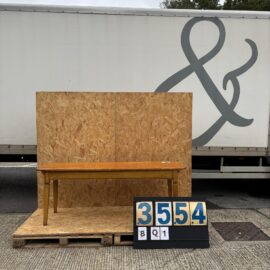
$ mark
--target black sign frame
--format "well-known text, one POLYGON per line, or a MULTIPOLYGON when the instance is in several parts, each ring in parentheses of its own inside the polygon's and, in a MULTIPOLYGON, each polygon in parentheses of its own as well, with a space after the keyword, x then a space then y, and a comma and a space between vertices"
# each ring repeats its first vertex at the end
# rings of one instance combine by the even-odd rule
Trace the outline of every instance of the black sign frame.
MULTIPOLYGON (((196 197, 134 197, 133 204, 133 226, 134 230, 133 243, 133 247, 136 249, 147 249, 182 248, 210 248, 209 239, 208 224, 209 220, 207 220, 207 225, 201 226, 167 226, 169 231, 169 240, 152 240, 148 237, 147 240, 138 240, 138 227, 142 227, 136 224, 136 203, 143 201, 149 201, 153 202, 153 214, 155 220, 155 202, 160 202, 164 201, 169 202, 175 202, 179 201, 184 202, 205 202, 205 199, 200 198, 196 197)), ((151 227, 157 227, 155 226, 147 226, 147 236, 151 236, 150 234, 151 227)))

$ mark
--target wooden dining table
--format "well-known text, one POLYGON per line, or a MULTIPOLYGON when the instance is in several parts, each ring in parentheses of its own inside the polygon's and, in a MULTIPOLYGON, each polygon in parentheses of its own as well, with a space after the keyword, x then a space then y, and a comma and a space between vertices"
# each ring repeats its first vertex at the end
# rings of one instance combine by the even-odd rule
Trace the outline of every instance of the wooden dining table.
POLYGON ((43 174, 44 178, 43 203, 43 225, 48 225, 49 199, 51 182, 53 182, 53 200, 54 212, 57 213, 58 199, 58 187, 59 181, 98 179, 140 179, 144 180, 155 179, 167 179, 168 187, 168 196, 178 197, 179 183, 178 179, 180 171, 186 168, 181 162, 159 161, 146 161, 144 162, 106 162, 84 163, 49 163, 39 164, 37 171, 39 171, 43 174))

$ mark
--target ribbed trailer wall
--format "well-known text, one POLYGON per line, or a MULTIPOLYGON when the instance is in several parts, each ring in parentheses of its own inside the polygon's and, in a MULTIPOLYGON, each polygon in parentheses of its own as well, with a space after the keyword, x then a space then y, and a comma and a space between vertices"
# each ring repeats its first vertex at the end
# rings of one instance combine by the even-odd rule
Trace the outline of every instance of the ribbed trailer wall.
POLYGON ((54 6, 0 5, 0 154, 36 154, 35 95, 36 91, 55 91, 170 92, 193 92, 193 156, 215 156, 219 158, 229 156, 256 157, 260 158, 269 156, 270 45, 270 12, 244 12, 172 10, 154 9, 86 8, 54 6))

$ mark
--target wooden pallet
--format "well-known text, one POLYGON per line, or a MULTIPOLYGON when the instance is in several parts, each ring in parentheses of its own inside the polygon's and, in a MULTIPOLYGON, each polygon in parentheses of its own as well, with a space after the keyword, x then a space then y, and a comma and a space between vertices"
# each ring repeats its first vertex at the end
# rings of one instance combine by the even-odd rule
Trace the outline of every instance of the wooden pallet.
POLYGON ((79 236, 81 235, 75 236, 76 235, 62 237, 64 236, 32 237, 13 237, 13 248, 19 248, 26 247, 24 248, 60 247, 103 247, 116 245, 117 246, 125 246, 133 244, 133 234, 118 234, 114 235, 110 234, 98 235, 87 235, 79 236))
POLYGON ((132 207, 102 207, 80 208, 60 208, 58 213, 50 213, 49 225, 45 226, 42 225, 42 210, 38 209, 14 232, 12 240, 13 240, 13 248, 28 247, 71 247, 75 246, 82 247, 93 247, 118 245, 131 245, 133 240, 132 211, 132 207))
POLYGON ((105 234, 107 235, 98 235, 72 236, 68 236, 62 237, 64 236, 32 237, 13 237, 13 247, 15 248, 28 247, 32 248, 37 247, 90 247, 113 246, 113 235, 105 234))

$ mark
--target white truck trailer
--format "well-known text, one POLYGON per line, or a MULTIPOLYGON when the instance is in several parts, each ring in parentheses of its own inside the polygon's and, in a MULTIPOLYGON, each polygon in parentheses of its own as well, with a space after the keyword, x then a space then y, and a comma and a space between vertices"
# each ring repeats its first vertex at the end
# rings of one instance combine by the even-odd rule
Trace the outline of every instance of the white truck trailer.
POLYGON ((36 154, 35 95, 37 91, 104 91, 193 92, 193 178, 270 178, 269 155, 270 51, 270 12, 249 12, 142 9, 78 7, 22 5, 0 5, 0 155, 3 161, 7 155, 23 155, 36 154))

